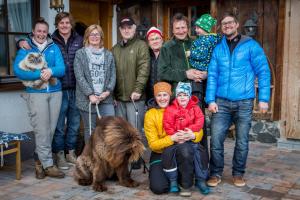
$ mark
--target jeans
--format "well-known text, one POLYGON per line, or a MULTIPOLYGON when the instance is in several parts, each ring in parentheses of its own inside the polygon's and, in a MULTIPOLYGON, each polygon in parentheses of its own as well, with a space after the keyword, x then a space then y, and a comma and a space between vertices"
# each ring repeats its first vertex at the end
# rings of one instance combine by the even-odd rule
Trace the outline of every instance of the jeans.
POLYGON ((243 175, 245 173, 246 163, 248 152, 249 132, 251 125, 252 114, 253 106, 253 99, 248 99, 237 101, 230 101, 225 99, 217 98, 216 102, 218 106, 218 112, 212 115, 211 126, 211 131, 210 150, 211 154, 210 163, 210 176, 222 176, 224 165, 224 141, 229 128, 232 122, 234 122, 236 130, 236 141, 235 145, 233 158, 232 163, 232 175, 235 176, 243 175))
POLYGON ((60 112, 52 144, 53 152, 56 153, 60 151, 67 150, 74 150, 76 147, 77 140, 79 132, 80 122, 80 114, 78 109, 75 104, 75 90, 63 90, 62 93, 62 100, 60 112), (66 134, 65 131, 65 126, 66 128, 66 134))
MULTIPOLYGON (((85 143, 86 145, 90 137, 90 127, 89 116, 89 112, 84 111, 80 110, 80 114, 82 118, 84 126, 84 137, 85 143)), ((108 116, 115 116, 115 112, 114 105, 109 103, 101 103, 98 105, 99 111, 99 115, 100 113, 101 117, 108 116)), ((98 118, 97 113, 91 113, 91 134, 92 134, 96 127, 96 123, 97 119, 98 118)), ((91 105, 94 106, 95 106, 95 104, 91 105)))

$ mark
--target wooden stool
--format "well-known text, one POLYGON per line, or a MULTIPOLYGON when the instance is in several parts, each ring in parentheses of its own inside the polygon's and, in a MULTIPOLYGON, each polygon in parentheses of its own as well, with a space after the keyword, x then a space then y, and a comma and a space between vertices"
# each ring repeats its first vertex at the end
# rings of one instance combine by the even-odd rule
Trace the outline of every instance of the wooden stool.
MULTIPOLYGON (((8 147, 13 147, 5 150, 3 150, 3 156, 14 153, 16 153, 16 179, 19 180, 21 179, 21 154, 20 145, 20 141, 12 141, 8 143, 8 147)), ((0 144, 1 149, 2 149, 6 146, 4 144, 0 144)))

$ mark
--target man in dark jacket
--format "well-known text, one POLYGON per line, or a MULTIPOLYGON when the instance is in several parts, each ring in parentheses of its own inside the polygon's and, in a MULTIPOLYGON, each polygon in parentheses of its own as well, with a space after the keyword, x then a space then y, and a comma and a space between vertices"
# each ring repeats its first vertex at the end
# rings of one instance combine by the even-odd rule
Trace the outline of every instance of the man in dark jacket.
POLYGON ((224 165, 224 142, 226 133, 232 122, 235 122, 236 132, 236 141, 232 163, 233 165, 232 170, 233 182, 235 186, 241 187, 245 185, 245 181, 243 178, 246 168, 246 164, 248 152, 249 133, 251 124, 253 105, 253 100, 255 97, 255 79, 258 78, 259 97, 258 95, 260 111, 264 113, 268 110, 268 103, 270 96, 270 72, 267 60, 264 51, 256 41, 249 37, 241 35, 237 31, 239 24, 236 17, 231 13, 225 13, 221 19, 221 28, 224 35, 221 42, 217 45, 213 51, 212 57, 208 69, 208 77, 206 95, 206 101, 209 105, 209 109, 212 113, 211 128, 211 136, 210 149, 211 153, 210 164, 210 178, 207 183, 213 187, 218 185, 221 181, 224 165))
MULTIPOLYGON (((63 169, 69 169, 69 166, 67 162, 74 163, 76 162, 76 158, 75 151, 80 123, 80 114, 75 104, 75 92, 76 82, 74 72, 73 64, 75 56, 76 51, 82 47, 83 43, 83 38, 74 31, 72 29, 74 22, 73 18, 70 13, 66 12, 61 12, 56 15, 55 19, 55 23, 56 29, 52 35, 52 38, 54 42, 61 50, 66 68, 65 69, 65 76, 61 78, 63 96, 62 94, 62 101, 59 118, 53 139, 52 147, 52 151, 56 154, 58 168, 63 169), (66 123, 66 134, 65 131, 65 121, 66 123), (65 158, 65 149, 67 153, 65 158)), ((22 48, 31 48, 26 41, 20 41, 18 45, 22 48)))

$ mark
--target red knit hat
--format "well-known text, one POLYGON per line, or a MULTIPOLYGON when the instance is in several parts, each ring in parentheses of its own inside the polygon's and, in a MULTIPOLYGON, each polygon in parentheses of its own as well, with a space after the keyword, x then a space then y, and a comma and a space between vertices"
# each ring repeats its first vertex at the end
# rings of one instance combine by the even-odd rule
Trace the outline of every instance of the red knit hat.
POLYGON ((146 34, 147 41, 149 36, 151 33, 156 33, 160 35, 162 38, 162 32, 157 28, 153 26, 154 27, 151 27, 147 32, 147 36, 146 34))

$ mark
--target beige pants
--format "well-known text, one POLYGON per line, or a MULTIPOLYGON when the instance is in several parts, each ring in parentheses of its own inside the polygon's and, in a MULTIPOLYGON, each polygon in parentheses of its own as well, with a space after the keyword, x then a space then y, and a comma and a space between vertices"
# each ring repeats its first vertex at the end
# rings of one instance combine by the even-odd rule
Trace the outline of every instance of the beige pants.
POLYGON ((60 90, 59 92, 47 93, 27 93, 22 96, 26 100, 28 109, 28 113, 35 137, 35 145, 36 143, 35 151, 44 168, 48 167, 53 166, 52 149, 52 142, 59 115, 61 105, 62 97, 62 93, 60 90))

